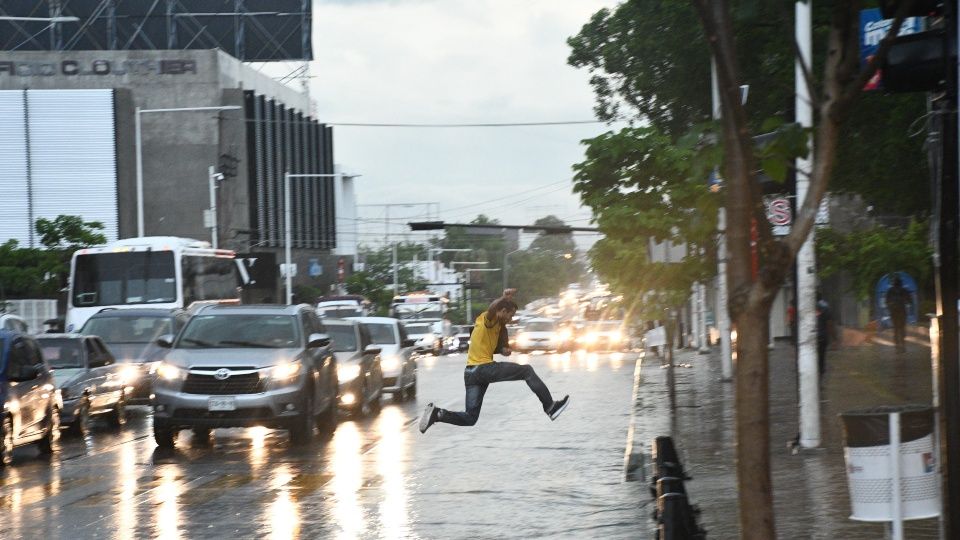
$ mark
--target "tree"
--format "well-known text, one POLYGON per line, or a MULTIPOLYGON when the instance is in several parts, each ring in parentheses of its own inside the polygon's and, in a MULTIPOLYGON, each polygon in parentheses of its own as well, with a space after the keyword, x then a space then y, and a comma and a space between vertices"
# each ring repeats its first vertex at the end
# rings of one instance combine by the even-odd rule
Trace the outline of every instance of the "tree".
MULTIPOLYGON (((437 259, 447 264, 456 261, 479 262, 487 262, 486 268, 497 268, 501 266, 506 249, 506 241, 503 235, 492 229, 486 234, 473 234, 469 229, 454 227, 446 230, 446 235, 435 242, 433 247, 449 249, 470 249, 470 252, 440 252, 437 259)), ((473 301, 482 303, 500 296, 502 292, 500 276, 493 272, 476 272, 471 274, 471 282, 475 284, 481 284, 482 288, 472 292, 473 301)), ((485 214, 481 214, 469 222, 473 224, 484 225, 494 225, 499 224, 499 220, 489 218, 485 214)), ((463 272, 465 266, 456 269, 463 272)), ((474 268, 483 268, 483 266, 470 266, 474 268)))
MULTIPOLYGON (((507 274, 509 281, 508 286, 519 289, 515 296, 517 303, 523 305, 539 298, 556 297, 568 284, 582 281, 585 271, 584 265, 578 260, 576 244, 571 234, 549 234, 541 232, 531 243, 528 249, 511 254, 504 263, 509 270, 507 274)), ((567 224, 555 216, 550 215, 534 221, 534 226, 551 227, 563 227, 567 224)))
MULTIPOLYGON (((737 343, 736 406, 737 467, 741 536, 753 539, 775 538, 770 461, 767 346, 769 311, 799 249, 812 229, 816 212, 837 165, 842 129, 867 81, 883 58, 903 19, 899 16, 871 62, 860 68, 858 34, 859 2, 840 1, 818 6, 814 17, 826 46, 819 57, 802 71, 810 87, 817 124, 808 195, 799 205, 791 234, 781 239, 774 238, 765 214, 758 172, 761 164, 772 177, 784 173, 798 154, 796 130, 783 130, 785 143, 758 150, 752 136, 758 129, 771 127, 770 116, 792 121, 794 46, 786 36, 793 36, 790 2, 739 1, 734 12, 728 0, 692 0, 692 12, 677 1, 664 0, 651 7, 649 2, 632 0, 615 11, 600 11, 577 37, 571 39, 571 63, 592 69, 601 116, 615 118, 622 103, 634 107, 642 114, 635 120, 650 127, 634 128, 588 141, 587 160, 578 166, 577 188, 585 202, 599 212, 597 221, 614 243, 600 249, 631 249, 630 240, 664 234, 710 249, 696 241, 697 229, 673 231, 667 224, 687 225, 685 221, 717 215, 698 208, 709 198, 680 202, 698 180, 703 185, 712 147, 722 149, 723 204, 726 210, 729 271, 729 312, 739 335, 737 343), (722 115, 717 127, 720 146, 715 147, 699 122, 707 116, 709 70, 704 68, 710 55, 715 59, 722 115), (683 29, 694 14, 703 28, 695 33, 683 29), (751 84, 749 111, 742 103, 740 88, 751 84), (656 216, 657 206, 665 207, 663 219, 656 216)), ((883 130, 885 118, 864 129, 883 130)), ((652 265, 635 255, 631 260, 652 269, 652 265)), ((902 186, 903 177, 887 178, 902 186)), ((903 129, 886 136, 901 138, 903 129)))
MULTIPOLYGON (((388 246, 375 249, 361 246, 360 255, 364 262, 364 270, 353 274, 347 278, 345 285, 349 294, 359 294, 368 298, 376 307, 379 314, 386 315, 393 297, 392 283, 394 279, 393 272, 393 246, 388 246)), ((426 259, 426 245, 408 242, 397 243, 397 252, 399 293, 425 289, 425 282, 415 275, 414 269, 407 264, 416 259, 421 261, 426 259)))
POLYGON ((84 222, 82 216, 60 215, 51 221, 44 218, 39 218, 36 223, 36 230, 40 235, 42 244, 49 249, 58 249, 72 252, 78 249, 106 243, 106 237, 100 232, 106 227, 99 221, 84 222))

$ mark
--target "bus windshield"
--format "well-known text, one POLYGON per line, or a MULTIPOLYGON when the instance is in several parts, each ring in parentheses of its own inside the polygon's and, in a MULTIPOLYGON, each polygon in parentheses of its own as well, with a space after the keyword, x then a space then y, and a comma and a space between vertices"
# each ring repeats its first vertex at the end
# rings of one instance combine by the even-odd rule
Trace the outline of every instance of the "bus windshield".
POLYGON ((394 306, 394 312, 396 317, 401 320, 424 319, 441 319, 443 314, 439 304, 398 304, 394 306))
POLYGON ((141 252, 101 253, 77 256, 73 282, 73 306, 81 307, 161 303, 168 303, 177 301, 177 293, 174 255, 172 251, 151 252, 141 252))

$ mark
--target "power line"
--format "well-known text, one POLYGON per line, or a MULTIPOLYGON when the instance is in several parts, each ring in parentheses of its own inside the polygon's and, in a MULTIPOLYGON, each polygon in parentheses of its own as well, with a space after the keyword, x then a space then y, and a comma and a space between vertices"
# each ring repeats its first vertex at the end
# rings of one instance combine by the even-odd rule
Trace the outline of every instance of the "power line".
POLYGON ((607 122, 600 120, 565 120, 561 121, 521 122, 468 123, 371 123, 349 122, 324 122, 327 126, 350 127, 375 127, 398 128, 489 128, 512 127, 549 126, 577 125, 592 124, 602 124, 607 122))

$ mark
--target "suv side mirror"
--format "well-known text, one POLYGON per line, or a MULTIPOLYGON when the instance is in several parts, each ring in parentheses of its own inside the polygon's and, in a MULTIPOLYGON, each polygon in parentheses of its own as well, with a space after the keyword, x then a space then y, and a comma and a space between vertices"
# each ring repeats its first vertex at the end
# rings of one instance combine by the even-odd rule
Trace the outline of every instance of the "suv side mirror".
POLYGON ((401 346, 405 348, 410 347, 416 346, 415 345, 416 341, 413 339, 408 338, 403 340, 402 339, 401 346))
POLYGON ((364 349, 364 353, 367 354, 377 355, 382 352, 382 348, 375 344, 370 344, 364 349))
POLYGON ((174 335, 170 334, 165 334, 160 336, 156 339, 154 343, 159 347, 163 348, 168 349, 172 348, 174 339, 174 335))
POLYGON ((308 348, 317 348, 324 347, 328 346, 331 342, 329 335, 316 333, 309 336, 308 344, 308 348))

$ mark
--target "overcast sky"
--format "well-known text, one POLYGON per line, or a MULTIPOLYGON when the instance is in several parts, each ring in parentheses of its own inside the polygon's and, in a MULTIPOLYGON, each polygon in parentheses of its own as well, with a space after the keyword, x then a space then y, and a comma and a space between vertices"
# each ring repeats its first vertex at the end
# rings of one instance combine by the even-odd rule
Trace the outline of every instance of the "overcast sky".
MULTIPOLYGON (((593 12, 616 4, 616 0, 314 0, 314 27, 311 95, 321 122, 398 123, 473 123, 593 120, 593 97, 586 72, 567 66, 567 38, 577 33, 593 12)), ((481 212, 509 224, 527 224, 544 215, 554 214, 575 225, 588 226, 589 213, 571 192, 571 165, 582 159, 583 149, 579 141, 608 129, 603 123, 571 126, 449 129, 335 127, 335 158, 350 171, 359 173, 359 204, 438 202, 441 219, 451 222, 468 221, 481 212)), ((380 223, 363 223, 361 242, 380 242, 384 229, 384 208, 363 206, 360 215, 380 223)), ((408 230, 401 222, 427 218, 425 207, 391 208, 392 234, 400 235, 408 230)))

